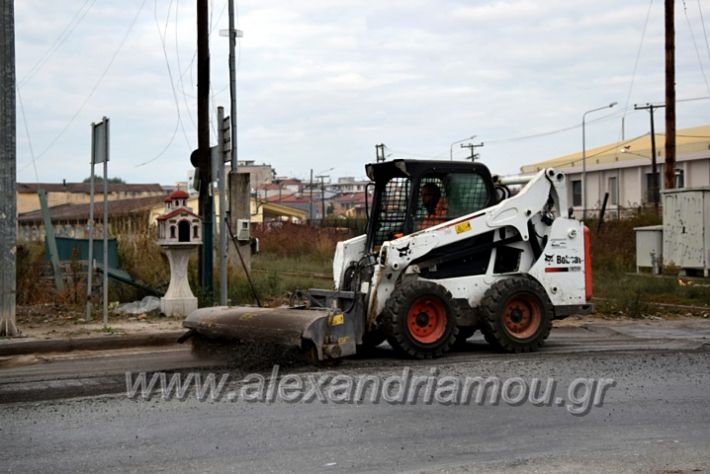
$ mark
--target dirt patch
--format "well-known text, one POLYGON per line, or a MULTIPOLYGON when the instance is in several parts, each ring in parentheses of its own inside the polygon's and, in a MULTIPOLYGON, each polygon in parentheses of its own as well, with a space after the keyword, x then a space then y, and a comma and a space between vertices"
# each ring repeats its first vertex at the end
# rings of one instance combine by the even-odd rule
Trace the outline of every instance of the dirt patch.
POLYGON ((146 331, 161 331, 174 330, 182 328, 182 318, 171 318, 145 314, 136 316, 109 314, 108 321, 108 326, 104 328, 101 312, 94 313, 92 321, 86 322, 84 318, 84 310, 77 307, 53 303, 46 304, 24 305, 17 307, 17 325, 24 337, 39 339, 48 339, 106 334, 131 334, 142 333, 146 331))
POLYGON ((707 313, 687 313, 683 314, 675 313, 666 313, 661 316, 657 315, 645 315, 640 317, 634 318, 621 314, 596 314, 584 316, 571 316, 561 320, 557 320, 553 321, 553 327, 578 327, 591 324, 609 325, 620 324, 626 324, 638 322, 667 321, 676 321, 691 320, 708 319, 707 313))

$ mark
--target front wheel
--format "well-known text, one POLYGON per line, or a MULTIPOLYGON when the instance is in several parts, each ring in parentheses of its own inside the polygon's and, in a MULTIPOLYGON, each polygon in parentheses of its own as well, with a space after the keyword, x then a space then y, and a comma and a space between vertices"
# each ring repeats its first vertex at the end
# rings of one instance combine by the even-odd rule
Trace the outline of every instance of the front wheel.
POLYGON ((431 282, 416 280, 404 280, 394 292, 388 301, 385 309, 384 326, 388 336, 388 341, 395 349, 404 354, 417 359, 426 359, 438 357, 449 351, 456 339, 458 332, 451 294, 443 287, 431 282))
POLYGON ((527 277, 512 277, 496 282, 484 295, 481 306, 481 313, 485 326, 484 333, 487 341, 496 347, 509 352, 528 352, 535 351, 544 344, 545 339, 549 336, 553 317, 553 308, 545 289, 534 279, 527 277))

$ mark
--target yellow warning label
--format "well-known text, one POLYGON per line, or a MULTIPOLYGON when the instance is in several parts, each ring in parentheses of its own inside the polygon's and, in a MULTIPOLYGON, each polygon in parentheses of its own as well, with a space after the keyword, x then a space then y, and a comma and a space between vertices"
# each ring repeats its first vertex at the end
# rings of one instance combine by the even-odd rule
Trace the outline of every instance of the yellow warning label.
POLYGON ((338 345, 342 345, 346 344, 349 340, 349 337, 347 336, 343 336, 338 338, 338 345))
POLYGON ((330 319, 329 324, 332 326, 336 326, 344 324, 344 316, 341 312, 341 314, 336 314, 331 316, 330 319))
POLYGON ((465 221, 465 222, 460 223, 455 226, 455 230, 457 234, 463 233, 471 230, 471 226, 469 221, 465 221))

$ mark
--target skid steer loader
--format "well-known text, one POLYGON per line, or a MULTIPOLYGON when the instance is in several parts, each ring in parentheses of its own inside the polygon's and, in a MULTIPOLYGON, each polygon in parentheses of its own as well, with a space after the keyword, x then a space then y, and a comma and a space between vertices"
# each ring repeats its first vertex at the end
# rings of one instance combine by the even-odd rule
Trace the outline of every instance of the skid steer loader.
POLYGON ((365 165, 374 190, 365 234, 337 243, 333 264, 334 290, 313 289, 300 293, 308 304, 282 308, 218 307, 198 309, 183 322, 190 335, 232 341, 262 341, 308 349, 321 361, 355 354, 359 349, 380 344, 386 339, 401 355, 416 358, 438 358, 479 329, 494 347, 509 352, 536 351, 549 335, 553 319, 591 312, 591 266, 588 229, 580 222, 567 216, 567 191, 565 174, 553 169, 545 169, 519 182, 525 186, 512 196, 504 180, 493 180, 487 167, 480 163, 412 160, 396 160, 365 165))

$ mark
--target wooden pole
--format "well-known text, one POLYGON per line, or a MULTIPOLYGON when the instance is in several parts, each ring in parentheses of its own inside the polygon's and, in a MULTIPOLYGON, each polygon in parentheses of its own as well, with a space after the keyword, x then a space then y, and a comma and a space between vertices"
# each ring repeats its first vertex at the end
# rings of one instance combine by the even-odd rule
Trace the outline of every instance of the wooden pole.
POLYGON ((674 38, 675 34, 674 23, 674 0, 665 0, 665 79, 666 77, 665 90, 666 117, 665 166, 664 172, 665 178, 665 189, 671 189, 675 188, 676 121, 675 100, 676 102, 675 85, 675 43, 674 38))

